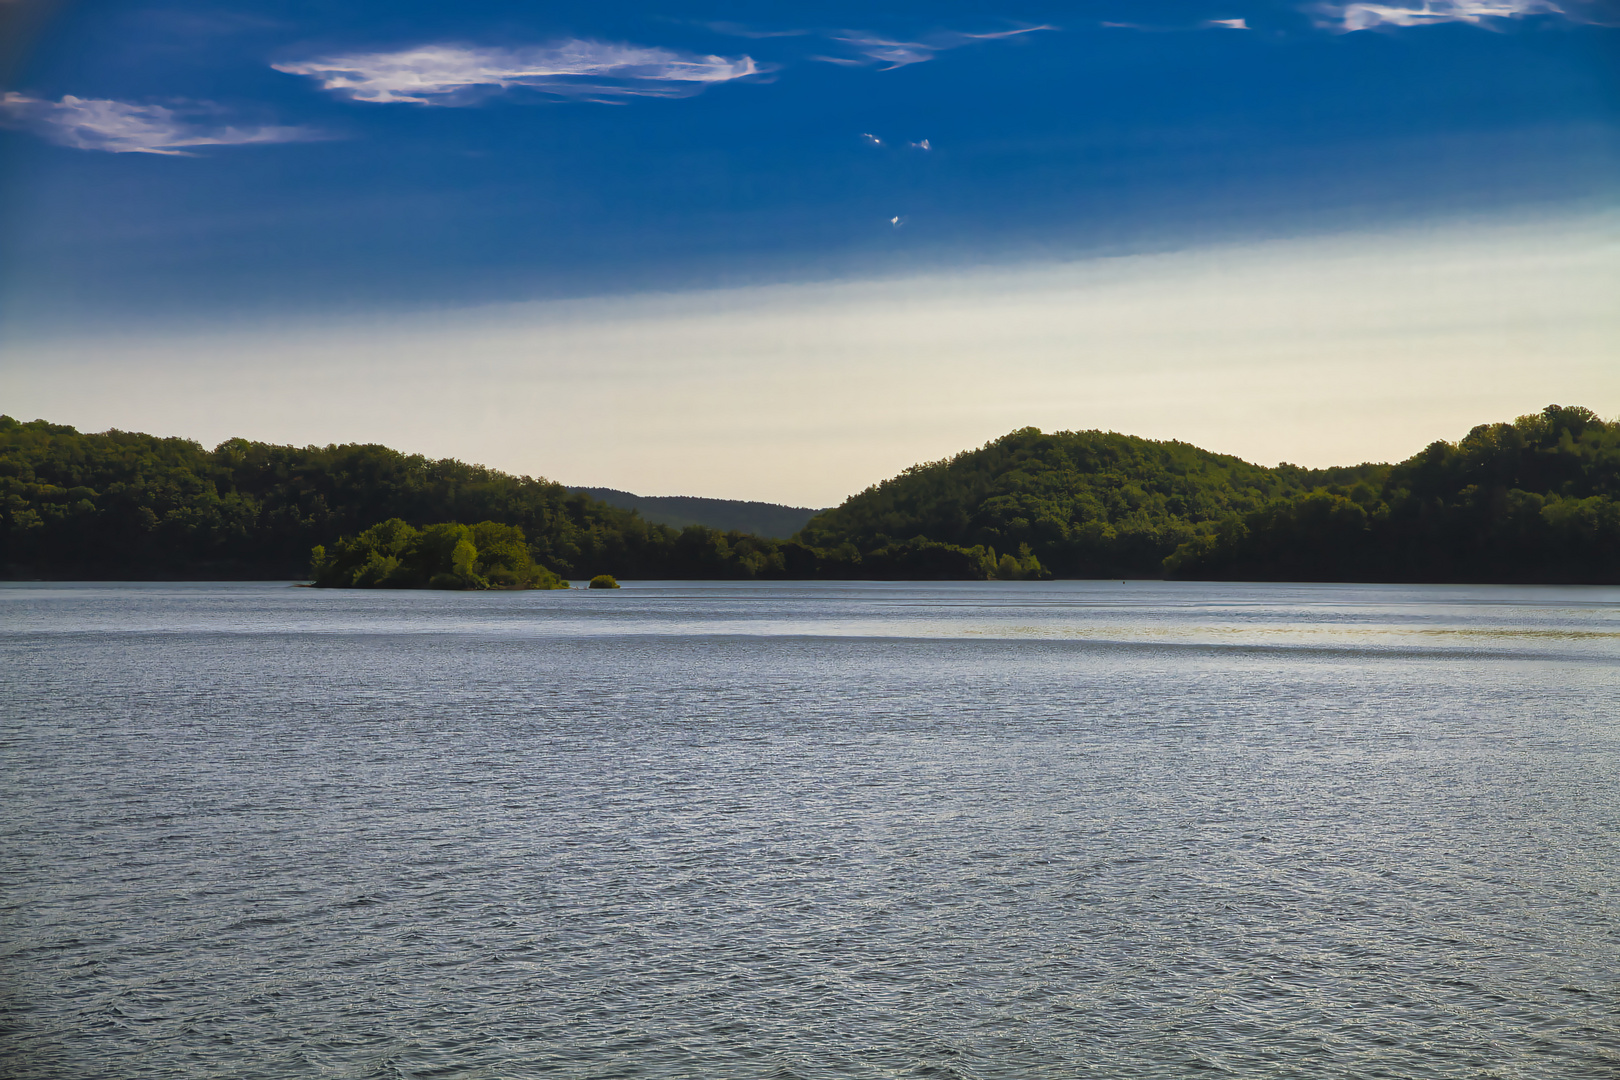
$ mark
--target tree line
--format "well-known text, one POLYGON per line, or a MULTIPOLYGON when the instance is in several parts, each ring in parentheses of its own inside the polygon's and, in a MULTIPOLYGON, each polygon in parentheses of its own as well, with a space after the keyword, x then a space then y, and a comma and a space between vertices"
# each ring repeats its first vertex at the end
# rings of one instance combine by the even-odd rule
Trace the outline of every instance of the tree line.
POLYGON ((1215 530, 1179 547, 1166 562, 1167 576, 1200 579, 1443 582, 1620 583, 1620 423, 1607 423, 1585 408, 1552 406, 1512 422, 1480 425, 1457 443, 1438 442, 1395 466, 1381 466, 1351 484, 1337 483, 1223 519, 1215 530))
POLYGON ((1480 425, 1456 443, 1437 441, 1404 462, 1331 468, 1262 467, 1175 441, 1155 441, 1098 431, 1051 433, 1027 428, 948 459, 916 466, 816 517, 799 536, 809 544, 851 542, 860 550, 916 533, 947 543, 1027 552, 1043 571, 1062 578, 1161 577, 1193 579, 1439 582, 1620 582, 1620 422, 1605 422, 1589 409, 1554 405, 1514 421, 1480 425))
POLYGON ((361 444, 297 447, 231 439, 210 450, 191 440, 115 431, 87 435, 67 426, 0 416, 0 572, 12 577, 145 578, 301 578, 371 567, 379 582, 427 584, 443 573, 510 587, 509 575, 698 579, 938 579, 1132 577, 1319 580, 1620 582, 1620 427, 1583 408, 1551 406, 1510 423, 1480 425, 1456 443, 1436 442, 1406 462, 1325 469, 1260 466, 1184 444, 1095 431, 1045 433, 1029 427, 945 460, 918 465, 814 517, 793 539, 781 540, 696 525, 673 529, 546 480, 361 444))
MULTIPOLYGON (((297 579, 360 569, 344 560, 361 551, 366 583, 423 584, 447 570, 437 562, 414 562, 402 531, 385 538, 367 531, 393 520, 417 532, 455 525, 513 527, 537 568, 576 581, 605 573, 628 578, 720 579, 783 578, 981 578, 1022 565, 983 549, 963 550, 917 538, 860 550, 846 543, 828 549, 695 525, 679 528, 660 525, 548 480, 510 474, 450 459, 435 460, 371 444, 294 447, 232 438, 209 450, 193 440, 119 431, 82 433, 70 426, 0 416, 0 574, 11 578, 148 579, 297 579), (379 576, 371 555, 400 564, 379 576)), ((485 552, 487 542, 471 536, 475 551, 485 552)))

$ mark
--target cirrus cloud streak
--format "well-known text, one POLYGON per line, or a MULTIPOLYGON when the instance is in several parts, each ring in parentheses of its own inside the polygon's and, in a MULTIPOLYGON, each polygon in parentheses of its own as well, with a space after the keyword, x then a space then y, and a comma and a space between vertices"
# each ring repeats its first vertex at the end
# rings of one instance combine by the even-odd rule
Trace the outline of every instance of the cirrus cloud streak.
POLYGON ((947 32, 930 35, 919 41, 895 40, 867 33, 848 31, 829 39, 852 49, 856 57, 815 56, 810 59, 851 66, 886 65, 878 70, 886 71, 931 60, 939 53, 983 41, 1003 39, 1040 31, 1057 30, 1053 25, 1037 25, 996 32, 981 33, 947 32))
POLYGON ((9 91, 0 98, 0 125, 29 130, 54 143, 72 148, 120 153, 144 153, 190 157, 189 147, 295 142, 325 138, 321 133, 302 127, 218 123, 219 107, 206 103, 177 107, 65 96, 56 102, 9 91))
POLYGON ((484 48, 452 44, 425 45, 402 50, 353 53, 272 65, 276 70, 317 79, 323 88, 362 102, 453 106, 469 104, 489 94, 516 88, 528 88, 561 99, 604 102, 633 97, 685 97, 699 93, 710 85, 758 76, 770 70, 748 56, 732 57, 686 53, 664 48, 575 39, 535 48, 484 48))

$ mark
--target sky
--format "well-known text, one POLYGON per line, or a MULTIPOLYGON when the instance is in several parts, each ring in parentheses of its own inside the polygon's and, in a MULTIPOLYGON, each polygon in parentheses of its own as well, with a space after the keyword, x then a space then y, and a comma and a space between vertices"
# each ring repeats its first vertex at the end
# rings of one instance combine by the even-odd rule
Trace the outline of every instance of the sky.
POLYGON ((302 443, 372 441, 582 485, 827 506, 918 461, 937 459, 1027 425, 1177 438, 1258 461, 1318 465, 1404 458, 1429 442, 1557 402, 1620 415, 1620 6, 1615 0, 1393 0, 1387 3, 678 4, 61 2, 0 0, 0 411, 96 429, 302 443))

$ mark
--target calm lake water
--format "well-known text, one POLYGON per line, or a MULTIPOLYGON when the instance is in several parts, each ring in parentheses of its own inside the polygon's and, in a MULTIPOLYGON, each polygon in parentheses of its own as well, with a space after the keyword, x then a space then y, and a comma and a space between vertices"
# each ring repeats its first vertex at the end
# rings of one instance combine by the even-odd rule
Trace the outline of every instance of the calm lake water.
POLYGON ((1212 585, 1114 582, 915 585, 644 584, 610 592, 492 594, 344 593, 266 584, 0 586, 0 873, 0 1074, 33 1077, 1303 1077, 1602 1078, 1620 1076, 1620 589, 1212 585))

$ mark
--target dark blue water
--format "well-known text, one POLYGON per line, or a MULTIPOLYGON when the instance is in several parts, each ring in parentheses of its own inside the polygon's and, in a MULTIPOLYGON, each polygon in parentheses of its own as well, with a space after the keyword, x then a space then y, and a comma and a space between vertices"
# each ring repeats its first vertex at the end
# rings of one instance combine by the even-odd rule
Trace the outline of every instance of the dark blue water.
POLYGON ((0 1072, 9 1077, 1336 1077, 1603 1078, 1620 1076, 1620 590, 1114 583, 630 587, 615 593, 342 593, 265 584, 0 587, 0 872, 0 1072))

